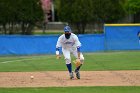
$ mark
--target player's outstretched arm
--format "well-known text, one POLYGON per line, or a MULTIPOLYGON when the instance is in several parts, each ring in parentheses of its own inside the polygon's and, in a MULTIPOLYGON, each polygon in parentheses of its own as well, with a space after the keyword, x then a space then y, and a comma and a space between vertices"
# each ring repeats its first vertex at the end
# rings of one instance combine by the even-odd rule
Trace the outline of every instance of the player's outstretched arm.
POLYGON ((60 47, 56 48, 56 59, 60 59, 61 58, 60 53, 60 48, 58 48, 60 47))

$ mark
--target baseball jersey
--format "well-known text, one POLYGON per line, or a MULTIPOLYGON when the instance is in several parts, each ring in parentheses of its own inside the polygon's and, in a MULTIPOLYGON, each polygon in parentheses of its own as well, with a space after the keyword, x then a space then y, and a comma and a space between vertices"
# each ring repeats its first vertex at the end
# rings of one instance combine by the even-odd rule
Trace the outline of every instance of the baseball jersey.
POLYGON ((140 40, 140 30, 137 34, 140 40))
POLYGON ((61 47, 65 49, 76 48, 81 46, 81 44, 78 38, 75 34, 71 33, 70 38, 68 39, 65 38, 65 34, 61 35, 58 39, 56 46, 56 48, 61 47))

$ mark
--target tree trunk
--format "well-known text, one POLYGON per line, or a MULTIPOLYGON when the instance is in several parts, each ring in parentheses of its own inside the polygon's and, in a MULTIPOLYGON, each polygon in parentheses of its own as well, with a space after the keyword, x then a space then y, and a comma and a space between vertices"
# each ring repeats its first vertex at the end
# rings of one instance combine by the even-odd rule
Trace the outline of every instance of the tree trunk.
POLYGON ((10 22, 9 25, 9 32, 10 36, 12 34, 14 34, 14 22, 10 22))
POLYGON ((82 22, 84 23, 81 23, 82 27, 81 26, 82 30, 82 34, 86 33, 85 32, 86 23, 82 22))
POLYGON ((78 31, 76 32, 79 34, 81 34, 81 29, 80 25, 82 24, 78 23, 76 24, 77 28, 78 31))
POLYGON ((31 35, 32 33, 32 32, 34 25, 32 23, 28 23, 27 30, 26 31, 26 35, 31 35))
POLYGON ((5 23, 2 24, 3 26, 5 36, 7 33, 6 24, 5 23))
POLYGON ((25 24, 26 23, 22 22, 21 27, 22 33, 20 33, 24 35, 25 33, 25 24))

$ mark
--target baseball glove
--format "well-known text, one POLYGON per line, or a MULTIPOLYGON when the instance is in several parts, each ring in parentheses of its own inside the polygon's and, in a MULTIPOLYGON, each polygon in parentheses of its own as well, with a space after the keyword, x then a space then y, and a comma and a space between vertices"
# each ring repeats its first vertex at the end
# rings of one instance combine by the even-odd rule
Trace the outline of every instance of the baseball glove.
POLYGON ((73 61, 76 66, 77 67, 81 65, 81 63, 80 59, 75 59, 77 60, 73 61))
POLYGON ((62 57, 60 55, 56 55, 56 59, 60 59, 62 57))

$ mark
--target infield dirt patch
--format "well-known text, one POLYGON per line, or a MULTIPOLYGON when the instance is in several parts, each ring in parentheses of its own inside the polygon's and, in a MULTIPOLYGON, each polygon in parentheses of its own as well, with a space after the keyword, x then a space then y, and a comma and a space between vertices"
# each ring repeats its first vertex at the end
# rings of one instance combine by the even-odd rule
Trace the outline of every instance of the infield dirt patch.
POLYGON ((134 70, 130 71, 81 71, 81 79, 79 80, 75 78, 76 79, 71 80, 69 79, 69 75, 67 71, 55 71, 37 72, 0 72, 0 87, 60 87, 77 86, 140 86, 140 70, 134 70), (30 76, 34 76, 33 80, 32 78, 31 80, 30 76))

